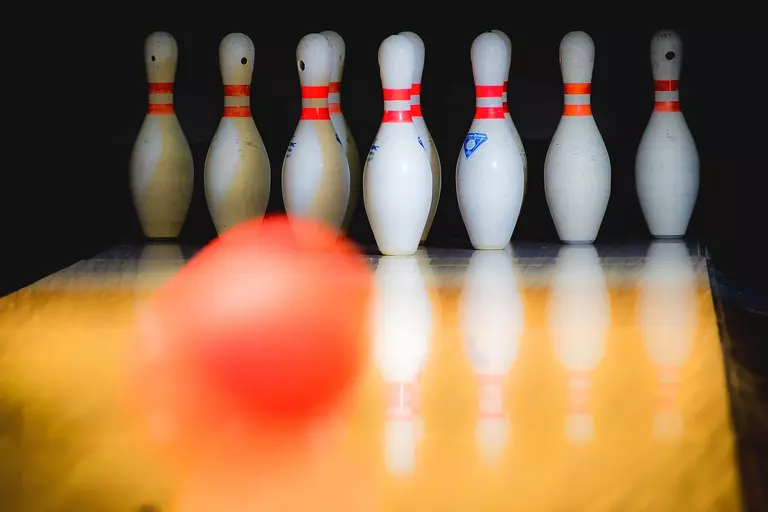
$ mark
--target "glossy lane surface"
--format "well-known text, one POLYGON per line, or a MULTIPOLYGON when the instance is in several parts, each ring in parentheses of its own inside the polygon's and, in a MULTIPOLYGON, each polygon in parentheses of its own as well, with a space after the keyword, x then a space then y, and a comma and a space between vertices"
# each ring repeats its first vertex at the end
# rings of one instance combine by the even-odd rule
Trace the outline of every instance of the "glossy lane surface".
MULTIPOLYGON (((541 247, 519 246, 502 251, 420 251, 415 257, 369 258, 375 269, 376 293, 371 302, 372 359, 368 373, 352 396, 351 409, 318 429, 322 447, 295 467, 283 479, 318 483, 314 502, 342 510, 740 510, 739 483, 718 332, 704 262, 681 244, 657 242, 647 248, 541 247)), ((0 481, 5 481, 12 511, 123 511, 151 504, 162 510, 188 510, 178 503, 206 500, 257 503, 244 480, 226 490, 202 469, 180 475, 139 439, 123 405, 123 367, 133 316, 145 295, 181 266, 193 251, 175 246, 150 246, 142 248, 121 247, 83 262, 0 300, 0 448, 0 481)), ((217 473, 248 474, 230 467, 224 457, 215 462, 217 473)))

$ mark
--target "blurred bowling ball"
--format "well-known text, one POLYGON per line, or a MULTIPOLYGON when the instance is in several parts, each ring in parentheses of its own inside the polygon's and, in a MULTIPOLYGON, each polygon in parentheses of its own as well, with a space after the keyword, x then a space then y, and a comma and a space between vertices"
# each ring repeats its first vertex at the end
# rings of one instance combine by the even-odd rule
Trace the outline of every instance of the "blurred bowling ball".
MULTIPOLYGON (((302 422, 332 410, 359 374, 368 353, 368 338, 366 330, 367 301, 371 285, 371 271, 361 251, 334 229, 312 221, 276 215, 241 223, 207 245, 148 300, 142 326, 137 332, 139 345, 161 347, 168 378, 183 376, 188 382, 174 382, 173 388, 204 389, 208 398, 217 394, 236 404, 239 412, 254 415, 259 421, 302 422)), ((185 410, 192 405, 185 399, 185 410)))

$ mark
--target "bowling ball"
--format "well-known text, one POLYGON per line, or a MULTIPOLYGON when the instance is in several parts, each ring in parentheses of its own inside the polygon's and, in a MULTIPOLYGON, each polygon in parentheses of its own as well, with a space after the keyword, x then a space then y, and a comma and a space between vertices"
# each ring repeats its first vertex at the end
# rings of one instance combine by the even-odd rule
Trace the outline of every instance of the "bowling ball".
MULTIPOLYGON (((144 322, 136 334, 141 346, 161 346, 168 378, 176 376, 175 388, 187 386, 202 400, 217 396, 241 417, 245 414, 262 422, 304 422, 333 409, 358 377, 368 353, 367 302, 371 287, 371 270, 358 248, 334 229, 314 221, 281 215, 274 215, 241 223, 207 245, 148 299, 143 316, 144 322)), ((188 398, 183 409, 189 409, 188 398)))

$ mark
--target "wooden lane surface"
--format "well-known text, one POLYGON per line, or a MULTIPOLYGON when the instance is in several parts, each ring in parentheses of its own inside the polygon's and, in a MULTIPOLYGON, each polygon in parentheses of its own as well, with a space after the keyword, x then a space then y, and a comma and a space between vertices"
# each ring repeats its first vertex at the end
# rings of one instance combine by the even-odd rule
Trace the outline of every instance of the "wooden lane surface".
MULTIPOLYGON (((399 264, 374 260, 380 293, 390 296, 375 309, 383 320, 373 332, 379 347, 357 391, 324 465, 314 506, 333 503, 334 510, 601 510, 740 510, 741 501, 721 352, 710 292, 702 262, 673 251, 656 251, 656 257, 604 258, 533 257, 469 259, 467 253, 448 253, 399 264), (429 342, 417 379, 407 384, 416 393, 413 406, 393 410, 384 375, 409 375, 404 358, 385 360, 386 347, 416 345, 429 342), (338 460, 353 461, 353 471, 341 471, 338 460), (424 284, 401 277, 415 271, 424 284)), ((141 259, 83 263, 81 270, 62 273, 0 300, 0 474, 6 482, 11 511, 124 511, 149 503, 170 511, 192 488, 200 501, 219 484, 193 485, 177 476, 136 435, 122 405, 122 368, 135 310, 143 297, 183 263, 178 248, 150 248, 141 259)), ((243 484, 219 493, 217 504, 249 502, 243 484)))

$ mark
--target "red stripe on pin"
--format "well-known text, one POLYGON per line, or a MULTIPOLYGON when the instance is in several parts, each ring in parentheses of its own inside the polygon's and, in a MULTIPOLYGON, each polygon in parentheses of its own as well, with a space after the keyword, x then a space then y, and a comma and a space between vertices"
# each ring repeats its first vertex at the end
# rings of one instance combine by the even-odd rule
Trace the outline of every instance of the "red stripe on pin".
POLYGON ((410 94, 413 95, 420 95, 421 93, 421 84, 419 83, 414 83, 413 85, 412 83, 410 94))
POLYGON ((251 110, 249 106, 225 106, 224 109, 223 117, 228 118, 245 118, 251 116, 251 110))
POLYGON ((149 103, 147 114, 172 114, 175 112, 173 103, 160 103, 162 104, 154 103, 149 103))
POLYGON ((174 89, 174 82, 155 82, 153 83, 149 83, 149 94, 166 94, 173 93, 174 89))
POLYGON ((477 98, 491 98, 502 97, 503 91, 503 85, 479 85, 475 87, 475 93, 477 98))
POLYGON ((591 83, 564 83, 564 90, 565 94, 573 95, 582 94, 591 94, 591 83))
POLYGON ((411 89, 383 89, 384 101, 410 101, 411 89))
POLYGON ((325 107, 321 108, 312 108, 304 107, 303 109, 302 107, 301 120, 330 120, 330 115, 329 108, 325 107))
POLYGON ((408 111, 384 111, 382 123, 399 123, 412 122, 412 115, 409 109, 408 111))
POLYGON ((340 91, 340 87, 341 83, 339 82, 330 82, 329 85, 329 93, 339 93, 340 91))
POLYGON ((504 119, 504 113, 502 107, 491 107, 477 106, 475 112, 475 119, 504 119))
POLYGON ((417 104, 415 105, 411 105, 411 116, 414 117, 423 117, 422 112, 421 106, 417 104))
POLYGON ((655 88, 655 91, 662 92, 673 92, 679 90, 679 80, 656 80, 654 84, 655 88))
POLYGON ((301 86, 301 95, 302 99, 327 99, 329 92, 329 86, 301 86))
POLYGON ((246 97, 250 96, 251 85, 224 85, 224 95, 231 97, 246 97))

